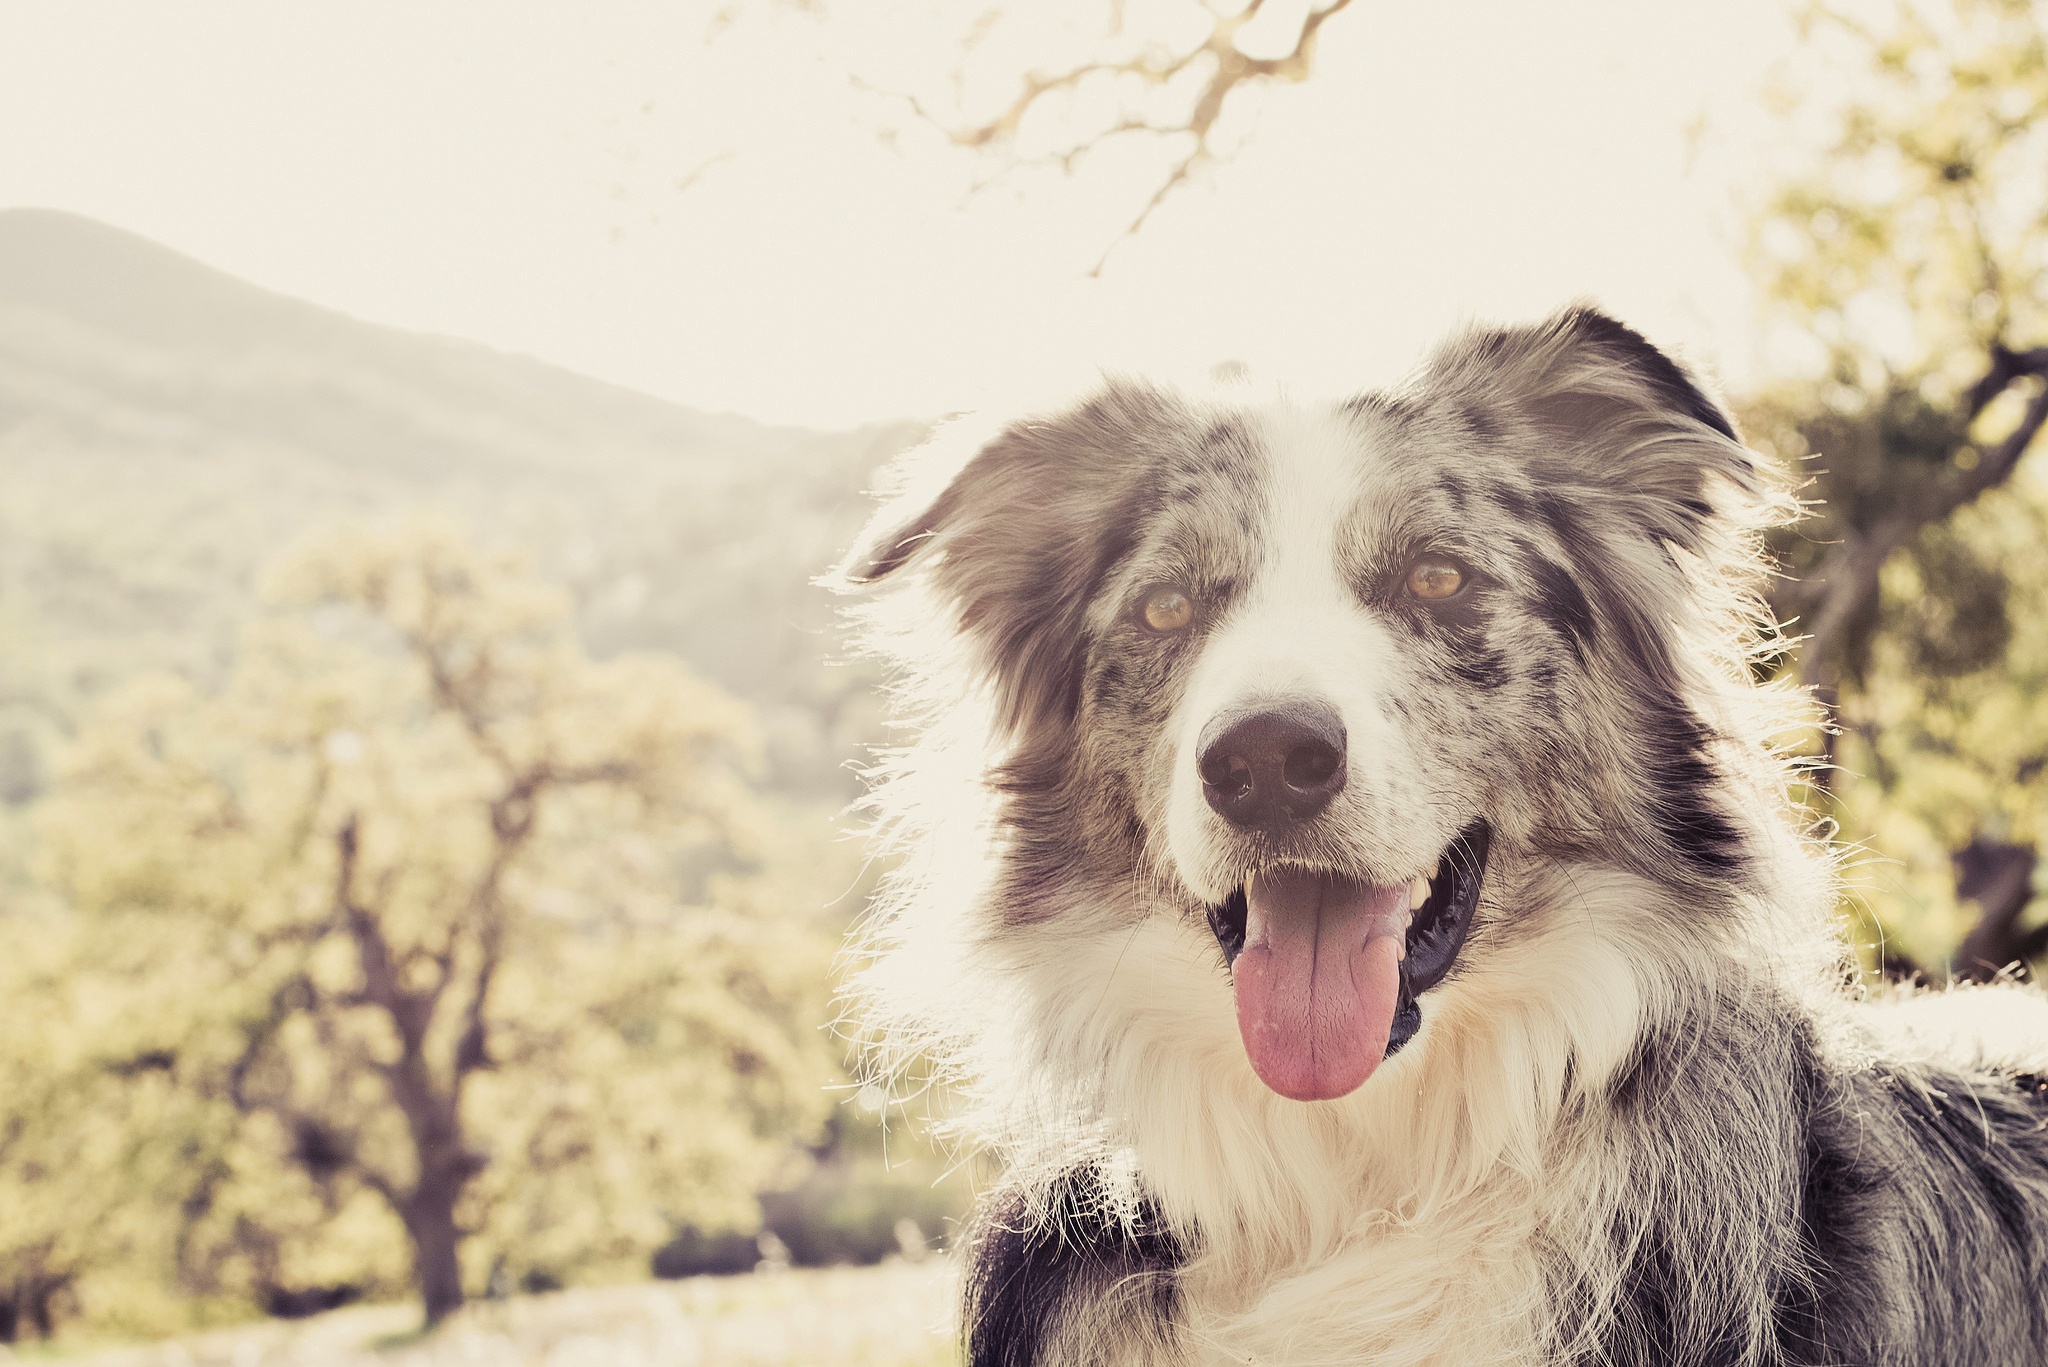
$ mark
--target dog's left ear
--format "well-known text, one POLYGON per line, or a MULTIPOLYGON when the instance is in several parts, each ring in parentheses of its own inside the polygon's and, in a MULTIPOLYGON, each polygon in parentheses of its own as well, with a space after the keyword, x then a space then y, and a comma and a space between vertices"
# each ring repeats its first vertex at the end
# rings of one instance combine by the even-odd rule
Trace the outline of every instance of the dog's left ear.
POLYGON ((1580 488, 1590 497, 1608 503, 1646 534, 1695 551, 1716 512, 1756 508, 1770 499, 1774 480, 1757 456, 1744 446, 1731 417, 1693 374, 1634 330, 1591 306, 1568 307, 1539 325, 1473 332, 1442 347, 1425 369, 1422 389, 1485 402, 1534 437, 1534 460, 1548 483, 1580 488))
POLYGON ((1148 451, 1189 422, 1182 405, 1158 390, 1118 381, 1066 412, 991 429, 957 423, 905 462, 906 487, 882 509, 836 576, 841 587, 860 587, 913 571, 923 573, 974 648, 995 695, 1000 723, 1014 733, 1044 719, 1072 718, 1077 708, 1086 648, 1085 621, 1088 604, 1107 570, 1130 549, 1148 451), (961 446, 972 452, 961 465, 961 446))

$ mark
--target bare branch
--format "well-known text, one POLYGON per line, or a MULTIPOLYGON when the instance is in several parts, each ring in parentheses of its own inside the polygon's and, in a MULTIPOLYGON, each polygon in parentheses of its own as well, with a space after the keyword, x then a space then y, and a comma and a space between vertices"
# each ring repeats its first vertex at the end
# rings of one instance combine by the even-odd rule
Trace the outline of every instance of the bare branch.
POLYGON ((680 192, 688 191, 708 172, 718 164, 733 159, 736 154, 733 149, 727 148, 707 158, 675 181, 674 188, 680 192))
POLYGON ((361 1181, 384 1200, 396 1212, 403 1211, 407 1198, 395 1181, 369 1165, 357 1162, 356 1171, 361 1181))
MULTIPOLYGON (((1949 511, 1970 501, 1988 489, 2006 481, 2048 418, 2048 348, 2038 348, 2025 353, 2011 353, 2002 348, 1996 348, 1994 370, 2010 370, 1998 393, 2024 376, 2040 381, 2017 425, 1994 447, 1981 453, 1976 466, 1967 473, 1949 511)), ((1970 410, 1973 418, 1983 410, 1981 406, 1970 410)), ((1977 398, 1977 390, 1972 390, 1972 401, 1977 398)), ((1995 393, 1982 406, 1988 406, 1995 393)))
POLYGON ((485 924, 480 935, 481 959, 465 1010, 463 1028, 455 1048, 453 1059, 454 1084, 459 1091, 468 1073, 493 1066, 489 1046, 489 1028, 485 1016, 487 1002, 499 963, 502 946, 502 935, 498 922, 494 919, 485 924))
POLYGON ((338 856, 334 898, 338 916, 355 941, 363 980, 362 996, 365 1001, 388 1011, 409 1048, 414 1047, 416 1036, 424 1035, 424 1029, 413 1029, 404 993, 397 977, 391 949, 375 917, 354 899, 355 874, 359 853, 359 822, 352 813, 339 829, 336 838, 338 856))
POLYGON ((1184 116, 1163 122, 1129 115, 1045 158, 1070 171, 1079 160, 1109 141, 1134 134, 1187 140, 1186 150, 1172 159, 1159 185, 1131 221, 1108 246, 1088 274, 1098 276, 1115 248, 1136 234, 1172 192, 1187 182, 1196 167, 1216 157, 1212 134, 1230 95, 1239 88, 1268 81, 1302 82, 1310 77, 1315 46, 1325 22, 1350 6, 1353 0, 1331 0, 1307 14, 1291 49, 1277 57, 1254 59, 1237 47, 1238 34, 1260 14, 1268 0, 1253 0, 1235 15, 1216 18, 1202 42, 1172 58, 1153 51, 1121 60, 1086 61, 1056 74, 1029 74, 1013 100, 993 118, 975 124, 955 125, 935 116, 914 95, 898 95, 917 117, 938 129, 956 146, 988 153, 1011 148, 1029 112, 1050 96, 1075 90, 1092 77, 1135 78, 1149 90, 1169 85, 1207 59, 1210 69, 1184 116))
POLYGON ((1193 151, 1176 161, 1165 178, 1139 212, 1109 244, 1087 273, 1089 278, 1099 278, 1109 259, 1118 246, 1135 236, 1173 190, 1185 183, 1197 163, 1207 158, 1205 141, 1198 141, 1193 151))
POLYGON ((470 666, 464 679, 458 679, 441 649, 422 635, 408 635, 408 642, 426 665, 435 703, 453 713, 484 755, 506 773, 514 772, 516 766, 492 733, 487 720, 473 695, 473 687, 479 675, 488 675, 491 662, 487 653, 470 666))

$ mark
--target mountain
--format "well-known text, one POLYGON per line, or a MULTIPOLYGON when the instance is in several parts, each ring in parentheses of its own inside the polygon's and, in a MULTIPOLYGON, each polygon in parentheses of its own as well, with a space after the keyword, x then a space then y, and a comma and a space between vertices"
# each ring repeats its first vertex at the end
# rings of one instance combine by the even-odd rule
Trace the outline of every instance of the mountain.
POLYGON ((98 692, 144 668, 170 668, 210 682, 225 673, 262 564, 311 526, 420 509, 453 515, 482 543, 523 547, 546 575, 572 589, 584 638, 599 655, 636 648, 670 651, 757 706, 768 734, 772 786, 793 798, 839 798, 851 791, 842 763, 873 735, 872 679, 828 662, 836 647, 832 607, 811 582, 859 527, 873 470, 919 434, 912 424, 827 434, 702 413, 471 343, 380 327, 263 290, 129 233, 66 213, 0 211, 0 801, 27 802, 44 785, 50 747, 98 692))

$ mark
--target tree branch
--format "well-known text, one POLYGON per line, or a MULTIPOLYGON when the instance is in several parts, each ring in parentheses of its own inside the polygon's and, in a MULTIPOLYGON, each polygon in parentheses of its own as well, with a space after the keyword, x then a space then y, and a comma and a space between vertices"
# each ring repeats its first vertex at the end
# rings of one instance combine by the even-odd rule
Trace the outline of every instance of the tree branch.
POLYGON ((1966 473, 1947 511, 1952 511, 2008 478, 2048 417, 2048 348, 2037 348, 2024 353, 2012 353, 2001 346, 1994 348, 1994 366, 1971 392, 1969 415, 1973 421, 2004 391, 2024 376, 2041 381, 2014 429, 1990 450, 1981 452, 1977 465, 1966 473), (1996 377, 2001 381, 1996 388, 1986 392, 1986 382, 1996 377))
POLYGON ((1877 603, 1883 568, 1895 551, 1911 542, 1925 527, 1938 523, 2009 478, 2048 418, 2048 347, 2016 351, 1996 345, 1985 374, 1965 395, 1966 426, 2024 377, 2040 381, 2015 427, 1995 445, 1981 451, 1973 468, 1958 470, 1918 505, 1900 509, 1866 529, 1848 533, 1788 597, 1807 609, 1799 667, 1801 682, 1811 688, 1826 688, 1837 682, 1839 653, 1844 637, 1877 603))
POLYGON ((1246 85, 1276 80, 1299 84, 1310 76, 1316 43, 1325 22, 1350 6, 1353 0, 1334 0, 1312 9, 1306 16, 1290 50, 1274 58, 1251 58, 1237 47, 1238 36, 1264 10, 1268 0, 1253 0, 1234 16, 1216 17, 1203 41, 1173 58, 1146 53, 1118 61, 1089 61, 1052 75, 1028 74, 1015 98, 992 119, 969 125, 952 125, 934 115, 914 95, 899 94, 916 117, 936 128, 957 146, 985 153, 1012 145, 1030 111, 1049 95, 1073 91, 1092 77, 1136 78, 1151 90, 1170 84, 1207 57, 1213 64, 1183 117, 1161 122, 1129 116, 1082 138, 1048 158, 1070 171, 1081 158, 1109 141, 1135 133, 1189 139, 1187 150, 1173 159, 1149 198, 1088 272, 1097 277, 1116 248, 1136 234, 1174 190, 1185 184, 1196 167, 1216 156, 1211 135, 1232 92, 1246 85))
POLYGON ((354 899, 353 888, 359 851, 359 818, 351 814, 337 833, 338 862, 334 897, 339 916, 356 944, 358 961, 363 980, 362 998, 386 1012, 398 1030, 407 1053, 416 1052, 425 1034, 425 1021, 419 1019, 418 1003, 399 981, 391 947, 376 917, 354 899))

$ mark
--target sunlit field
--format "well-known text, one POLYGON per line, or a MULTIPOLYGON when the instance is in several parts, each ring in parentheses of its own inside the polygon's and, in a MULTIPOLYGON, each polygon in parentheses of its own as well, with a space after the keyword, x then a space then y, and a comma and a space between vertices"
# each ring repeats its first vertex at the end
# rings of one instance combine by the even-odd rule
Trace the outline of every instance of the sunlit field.
POLYGON ((871 1268, 801 1269, 570 1291, 473 1304, 430 1336, 417 1334, 418 1307, 404 1304, 349 1308, 299 1321, 276 1321, 137 1348, 29 1351, 21 1361, 60 1360, 89 1367, 444 1367, 478 1363, 494 1367, 896 1367, 949 1367, 957 1361, 950 1322, 952 1278, 948 1265, 936 1259, 920 1263, 897 1261, 871 1268))

